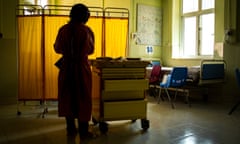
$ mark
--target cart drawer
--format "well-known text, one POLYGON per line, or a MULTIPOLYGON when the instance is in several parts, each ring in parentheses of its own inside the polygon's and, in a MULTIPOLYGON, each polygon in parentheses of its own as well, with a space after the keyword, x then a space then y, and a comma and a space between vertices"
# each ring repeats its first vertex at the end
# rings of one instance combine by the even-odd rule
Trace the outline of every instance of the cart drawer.
POLYGON ((148 79, 140 79, 138 80, 105 80, 104 83, 104 90, 107 91, 126 91, 143 90, 148 89, 148 79))
POLYGON ((132 68, 123 67, 119 68, 103 68, 102 71, 102 78, 105 79, 133 79, 133 78, 144 79, 145 75, 145 67, 139 68, 132 68))
POLYGON ((127 101, 109 102, 104 102, 104 119, 107 120, 126 120, 131 119, 146 118, 147 108, 147 101, 145 100, 137 100, 133 101, 127 101))
POLYGON ((106 101, 111 101, 109 100, 114 101, 125 100, 129 100, 144 99, 145 97, 144 92, 143 90, 139 90, 137 91, 102 91, 102 99, 106 101))

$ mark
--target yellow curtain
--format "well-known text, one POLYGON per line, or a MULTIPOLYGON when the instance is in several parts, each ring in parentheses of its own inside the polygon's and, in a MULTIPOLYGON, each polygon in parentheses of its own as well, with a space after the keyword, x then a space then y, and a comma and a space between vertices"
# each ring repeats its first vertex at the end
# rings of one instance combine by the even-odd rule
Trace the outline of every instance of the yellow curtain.
POLYGON ((44 63, 45 67, 44 75, 45 77, 44 82, 45 92, 44 99, 55 99, 57 98, 57 94, 58 86, 57 88, 58 80, 58 68, 53 64, 62 56, 60 55, 55 53, 54 48, 53 46, 58 32, 59 28, 65 24, 69 21, 69 17, 67 16, 44 16, 44 22, 45 26, 44 33, 44 44, 45 42, 44 49, 45 53, 44 58, 45 62, 44 63))
MULTIPOLYGON (((18 100, 42 100, 57 99, 57 84, 58 70, 54 64, 61 56, 55 53, 53 46, 58 31, 61 26, 65 24, 69 21, 69 16, 53 16, 45 15, 42 22, 42 16, 26 16, 18 17, 18 45, 19 75, 19 91, 18 100), (44 23, 44 28, 43 30, 42 23, 44 23)), ((128 19, 114 18, 106 18, 105 25, 105 39, 103 39, 103 17, 90 17, 90 18, 87 24, 93 31, 95 36, 95 53, 88 57, 93 59, 97 57, 102 56, 102 42, 105 41, 105 56, 116 57, 122 56, 125 57, 126 53, 127 42, 128 26, 128 19)))
POLYGON ((116 58, 121 56, 124 57, 126 56, 127 43, 128 31, 128 18, 105 18, 105 56, 116 58))
POLYGON ((95 50, 93 54, 89 56, 89 59, 96 59, 94 58, 102 56, 102 32, 103 22, 103 18, 101 17, 90 17, 89 22, 88 20, 87 25, 91 28, 94 33, 95 39, 95 50))
MULTIPOLYGON (((54 65, 54 63, 62 56, 60 55, 55 53, 53 46, 58 31, 61 26, 65 24, 69 21, 69 17, 67 16, 45 16, 44 22, 45 24, 45 31, 44 29, 45 35, 45 63, 45 98, 43 99, 56 99, 57 97, 57 84, 58 70, 54 65)), ((101 56, 101 52, 102 32, 102 18, 92 17, 89 20, 87 24, 93 31, 95 35, 95 50, 94 54, 91 55, 90 58, 96 58, 97 56, 101 56)))
POLYGON ((18 99, 21 100, 29 100, 42 99, 43 91, 43 85, 42 60, 42 50, 41 46, 42 26, 41 20, 42 22, 42 17, 40 16, 30 16, 20 17, 20 16, 17 18, 18 22, 18 99))

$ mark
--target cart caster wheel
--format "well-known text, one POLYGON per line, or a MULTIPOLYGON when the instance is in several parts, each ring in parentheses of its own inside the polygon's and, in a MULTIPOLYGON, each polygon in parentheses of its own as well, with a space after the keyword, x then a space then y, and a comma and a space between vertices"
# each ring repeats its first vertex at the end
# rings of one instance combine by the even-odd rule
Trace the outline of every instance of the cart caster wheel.
POLYGON ((98 121, 94 118, 92 118, 92 121, 94 126, 98 124, 98 121))
POLYGON ((107 133, 108 129, 108 124, 104 122, 100 122, 99 124, 99 128, 100 130, 103 134, 107 133))
POLYGON ((43 114, 47 114, 48 112, 48 108, 44 108, 43 114))
POLYGON ((18 116, 22 114, 21 113, 20 111, 17 111, 17 114, 18 116))
POLYGON ((130 122, 135 123, 137 119, 132 119, 132 121, 130 122))
POLYGON ((141 126, 144 131, 146 131, 149 127, 149 120, 143 119, 141 119, 141 126))

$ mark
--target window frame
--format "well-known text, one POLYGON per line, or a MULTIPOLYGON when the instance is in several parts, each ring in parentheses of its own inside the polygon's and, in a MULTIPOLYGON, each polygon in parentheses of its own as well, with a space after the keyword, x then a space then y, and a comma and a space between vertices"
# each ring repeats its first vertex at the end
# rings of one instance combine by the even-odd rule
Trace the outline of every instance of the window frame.
MULTIPOLYGON (((200 35, 201 33, 199 29, 200 29, 201 16, 203 15, 210 14, 214 14, 214 18, 215 16, 215 6, 216 0, 214 0, 214 8, 204 9, 202 11, 202 0, 198 0, 198 10, 196 11, 183 13, 183 0, 181 0, 180 5, 180 32, 180 44, 178 57, 187 58, 213 58, 214 56, 214 44, 212 50, 213 50, 213 54, 211 55, 201 55, 201 37, 200 35), (184 24, 184 18, 194 17, 195 15, 196 19, 196 44, 195 51, 196 51, 195 55, 184 55, 184 48, 185 50, 184 43, 184 31, 185 33, 184 24)), ((214 19, 214 42, 215 44, 215 17, 214 19)))

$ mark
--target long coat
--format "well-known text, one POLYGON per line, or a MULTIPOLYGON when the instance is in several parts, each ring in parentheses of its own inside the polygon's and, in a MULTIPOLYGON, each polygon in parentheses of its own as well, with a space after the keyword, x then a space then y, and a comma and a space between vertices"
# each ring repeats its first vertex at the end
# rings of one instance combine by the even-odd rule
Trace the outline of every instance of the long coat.
POLYGON ((77 118, 81 121, 85 122, 90 120, 91 118, 92 105, 91 94, 92 83, 91 70, 88 60, 88 55, 94 53, 94 35, 91 29, 85 25, 81 23, 68 23, 60 28, 55 42, 54 47, 55 52, 63 55, 63 62, 59 72, 58 81, 58 113, 61 118, 61 116, 73 118, 77 118))

